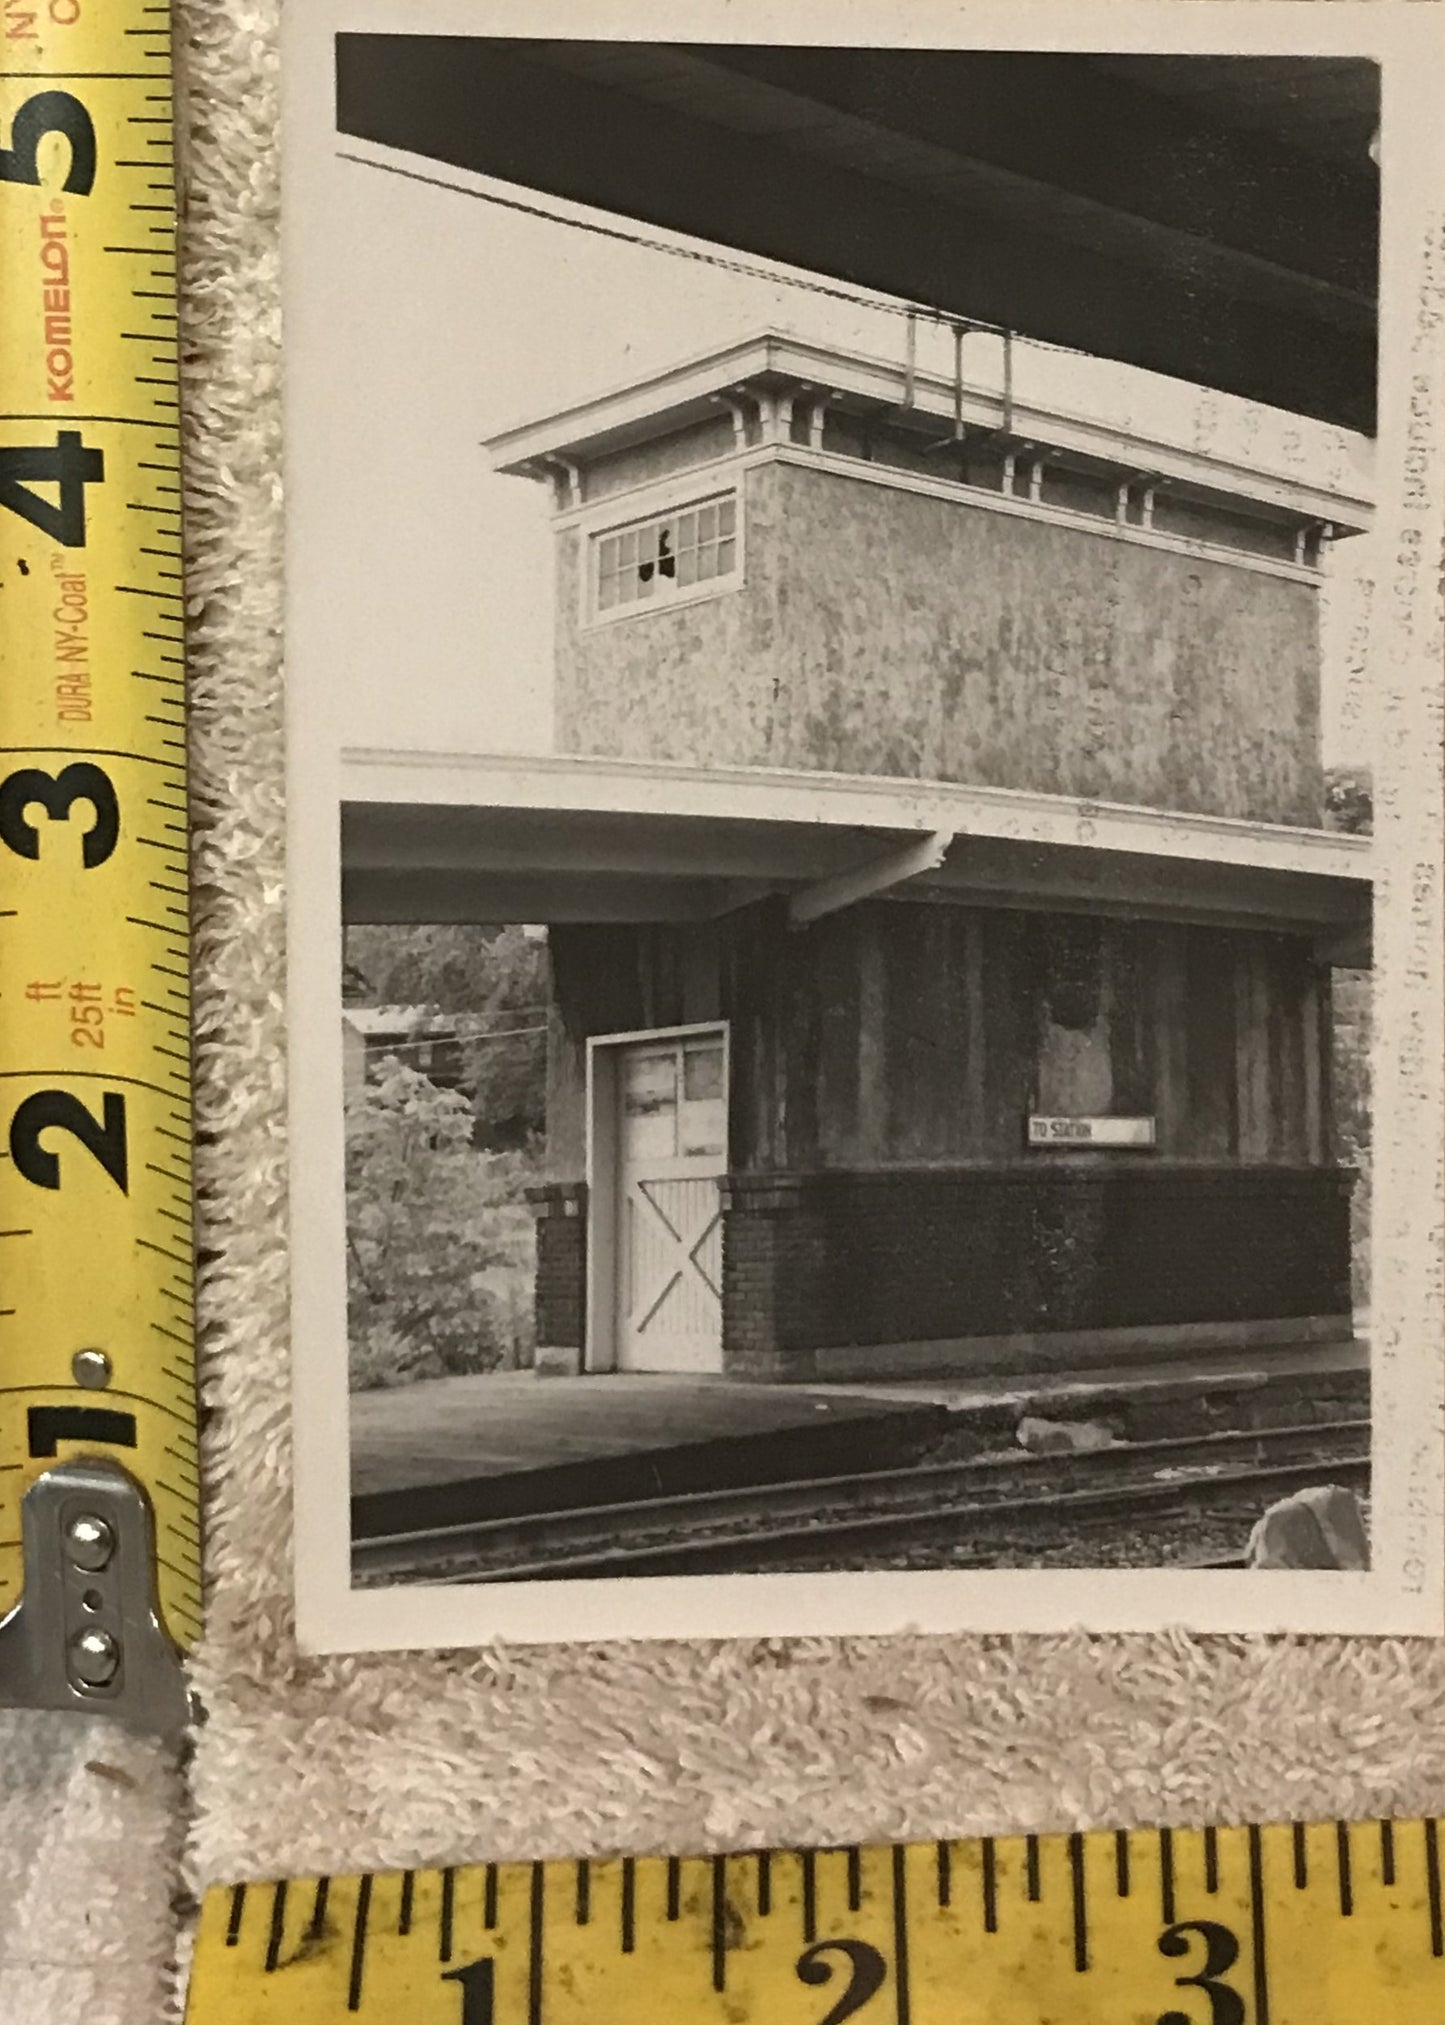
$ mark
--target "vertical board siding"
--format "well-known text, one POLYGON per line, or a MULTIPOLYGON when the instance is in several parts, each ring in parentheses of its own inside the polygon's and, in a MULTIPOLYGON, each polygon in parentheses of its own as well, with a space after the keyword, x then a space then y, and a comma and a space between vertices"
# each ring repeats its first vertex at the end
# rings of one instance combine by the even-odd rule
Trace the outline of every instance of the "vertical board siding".
MULTIPOLYGON (((884 1013, 891 1039, 884 1140, 900 1159, 924 1162, 946 1160, 973 1134, 983 1095, 982 1060, 972 1027, 978 1000, 971 968, 979 960, 968 936, 974 918, 958 909, 929 906, 894 910, 898 919, 887 928, 891 959, 884 969, 884 1013)), ((884 946, 882 922, 875 927, 875 939, 884 946)))
POLYGON ((982 1117, 989 1084, 989 1067, 986 1049, 986 995, 984 985, 983 948, 986 916, 971 911, 959 909, 955 915, 958 975, 962 984, 964 1066, 959 1081, 951 1144, 963 1143, 970 1119, 982 1117))
POLYGON ((889 1091, 896 1078, 901 1033, 897 1020, 889 1020, 885 978, 894 958, 895 947, 906 940, 902 934, 890 934, 885 948, 878 910, 872 910, 860 923, 855 946, 858 969, 857 1072, 858 1095, 858 1147, 860 1155, 867 1158, 866 1149, 895 1145, 890 1129, 889 1091))
POLYGON ((842 1131, 857 1114, 857 1042, 856 987, 849 968, 837 960, 842 953, 834 922, 821 923, 817 934, 796 938, 781 928, 775 987, 769 992, 766 974, 759 980, 767 996, 765 1003, 774 1026, 772 1041, 776 1088, 783 1096, 783 1111, 777 1141, 777 1165, 811 1166, 817 1163, 822 1107, 842 1131))
POLYGON ((1323 1163, 1333 1158, 1333 1137, 1327 1103, 1330 1061, 1333 1049, 1332 980, 1329 972, 1313 968, 1308 975, 1300 1006, 1303 1101, 1306 1123, 1305 1158, 1312 1163, 1323 1163))
POLYGON ((1267 1037, 1258 987, 1258 952, 1252 947, 1237 954, 1233 969, 1235 1006, 1235 1085, 1238 1093, 1236 1150, 1241 1160, 1249 1163, 1268 1158, 1268 1101, 1261 1069, 1267 1066, 1267 1037))
POLYGON ((560 1005, 555 1000, 549 1011, 546 1047, 546 1156, 548 1177, 560 1181, 581 1180, 585 1173, 585 1052, 570 1033, 560 1005))
POLYGON ((1305 1061, 1306 1010, 1314 987, 1310 968, 1300 951, 1287 951, 1284 965, 1279 1005, 1274 1025, 1278 1062, 1276 1115, 1280 1125, 1276 1157, 1287 1163, 1306 1165, 1318 1157, 1313 1150, 1314 1132, 1305 1061))
POLYGON ((1166 923, 1108 921, 926 903, 872 901, 790 931, 773 903, 704 924, 555 928, 551 939, 557 1004, 549 1046, 549 1154, 555 1179, 580 1177, 584 1147, 583 1068, 587 1035, 727 1019, 732 1033, 731 1169, 743 1173, 1015 1161, 1035 1165, 1112 1156, 1029 1152, 1025 1120, 1039 1101, 1041 1061, 1048 1050, 1050 1107, 1088 1115, 1107 1082, 1114 1114, 1155 1116, 1160 1161, 1320 1166, 1328 1161, 1328 985, 1303 938, 1166 923))
POLYGON ((1201 1158, 1229 1159, 1239 1154, 1236 1025, 1236 963, 1233 959, 1232 938, 1220 931, 1190 929, 1185 932, 1185 1102, 1182 1115, 1183 1134, 1191 1152, 1201 1158))
POLYGON ((1016 1157, 1021 1150, 1022 1120, 1031 1102, 1035 1074, 1038 1012, 1026 968, 1026 918, 1002 913, 980 916, 981 935, 974 949, 982 1001, 983 1106, 971 1124, 981 1157, 1016 1157))
MULTIPOLYGON (((1156 1022, 1157 993, 1151 988, 1149 941, 1140 924, 1117 922, 1103 924, 1113 958, 1109 966, 1111 1043, 1115 1109, 1123 1115, 1158 1115, 1159 1058, 1163 1039, 1156 1022)), ((1166 969, 1171 952, 1166 939, 1154 932, 1158 968, 1166 969)))
POLYGON ((1172 1146, 1183 1143, 1189 1120, 1188 1065, 1188 959, 1189 937, 1186 927, 1171 923, 1155 925, 1139 961, 1149 989, 1141 989, 1141 1001, 1148 1005, 1144 1015, 1152 1041, 1153 1108, 1161 1145, 1172 1146), (1154 961, 1146 960, 1149 941, 1153 944, 1154 961))

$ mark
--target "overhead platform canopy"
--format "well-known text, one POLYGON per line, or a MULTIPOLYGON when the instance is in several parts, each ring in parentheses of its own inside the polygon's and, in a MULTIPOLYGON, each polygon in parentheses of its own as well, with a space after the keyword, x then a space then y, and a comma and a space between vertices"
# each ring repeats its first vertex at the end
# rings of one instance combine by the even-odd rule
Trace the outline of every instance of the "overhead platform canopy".
POLYGON ((352 752, 343 763, 342 848, 343 916, 350 923, 459 922, 679 922, 711 919, 772 895, 783 900, 796 927, 874 895, 1199 922, 1311 934, 1323 961, 1367 966, 1373 901, 1369 838, 1009 790, 810 773, 674 766, 591 758, 509 758, 352 752))
POLYGON ((1371 144, 1379 123, 1379 70, 1362 59, 808 47, 345 33, 337 38, 337 120, 341 133, 901 298, 1362 431, 1374 432, 1379 188, 1371 144))

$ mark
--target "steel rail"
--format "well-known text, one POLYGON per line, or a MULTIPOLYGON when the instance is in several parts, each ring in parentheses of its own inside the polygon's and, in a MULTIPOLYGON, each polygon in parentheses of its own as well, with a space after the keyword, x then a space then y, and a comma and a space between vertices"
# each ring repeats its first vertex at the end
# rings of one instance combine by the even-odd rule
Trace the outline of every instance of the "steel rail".
POLYGON ((1022 1516, 1114 1510, 1122 1504, 1196 1501, 1214 1490, 1318 1482, 1323 1474, 1356 1482, 1369 1477, 1369 1422, 1351 1419, 1131 1443, 1064 1454, 987 1456, 849 1475, 744 1486, 517 1516, 359 1539, 352 1544, 356 1574, 440 1581, 466 1578, 513 1581, 555 1576, 676 1571, 740 1555, 755 1567, 758 1554, 935 1526, 948 1519, 971 1520, 994 1531, 1022 1516))
MULTIPOLYGON (((930 1509, 817 1519, 811 1522, 600 1550, 499 1567, 481 1578, 491 1582, 768 1571, 797 1558, 832 1560, 844 1550, 869 1551, 885 1539, 895 1547, 912 1535, 926 1535, 949 1523, 968 1530, 968 1546, 977 1557, 972 1565, 988 1566, 990 1540, 1010 1539, 1034 1519, 1075 1524, 1121 1511, 1136 1512, 1142 1506, 1195 1508, 1200 1504, 1225 1502, 1232 1494, 1266 1488, 1275 1497, 1328 1480, 1348 1488, 1367 1486, 1370 1466, 1367 1454, 1334 1458, 1324 1465, 1298 1463, 1158 1481, 1133 1479, 1110 1488, 1060 1492, 1014 1501, 955 1501, 930 1509)), ((437 1586, 456 1579, 455 1574, 422 1576, 423 1586, 437 1586)))

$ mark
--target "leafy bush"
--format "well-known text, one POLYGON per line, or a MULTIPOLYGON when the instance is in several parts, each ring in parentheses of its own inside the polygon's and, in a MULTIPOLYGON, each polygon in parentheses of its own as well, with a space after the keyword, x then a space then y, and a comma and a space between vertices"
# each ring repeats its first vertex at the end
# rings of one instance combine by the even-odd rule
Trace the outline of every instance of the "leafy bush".
POLYGON ((489 1155, 473 1149, 473 1106, 461 1092, 444 1090, 394 1057, 386 1057, 347 1104, 348 1297, 351 1388, 357 1391, 457 1373, 484 1371, 531 1361, 531 1220, 521 1193, 532 1164, 527 1155, 489 1155))
POLYGON ((426 1008, 437 1025, 455 1032, 460 1053, 461 1084, 472 1100, 477 1145, 518 1150, 545 1127, 546 1023, 550 991, 547 944, 519 926, 492 927, 467 924, 355 925, 346 932, 346 958, 360 995, 381 1004, 426 1008))

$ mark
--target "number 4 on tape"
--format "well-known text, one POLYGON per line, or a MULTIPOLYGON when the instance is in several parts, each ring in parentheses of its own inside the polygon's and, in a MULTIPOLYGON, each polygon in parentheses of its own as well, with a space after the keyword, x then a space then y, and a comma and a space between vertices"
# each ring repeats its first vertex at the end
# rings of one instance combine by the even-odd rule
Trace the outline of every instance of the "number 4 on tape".
POLYGON ((102 450, 86 446, 79 432, 61 430, 53 448, 37 447, 0 448, 0 508, 9 508, 53 540, 68 548, 86 545, 85 485, 104 479, 104 458, 102 450), (59 496, 53 502, 30 489, 35 482, 53 483, 59 496))
POLYGON ((37 285, 7 296, 0 350, 0 522, 5 548, 5 619, 0 641, 0 927, 0 1274, 0 1703, 105 1712, 169 1731, 188 1716, 180 1650, 199 1632, 201 1595, 194 1382, 188 914, 174 176, 169 21, 156 0, 51 8, 43 36, 13 7, 0 46, 0 268, 30 264, 37 285))

